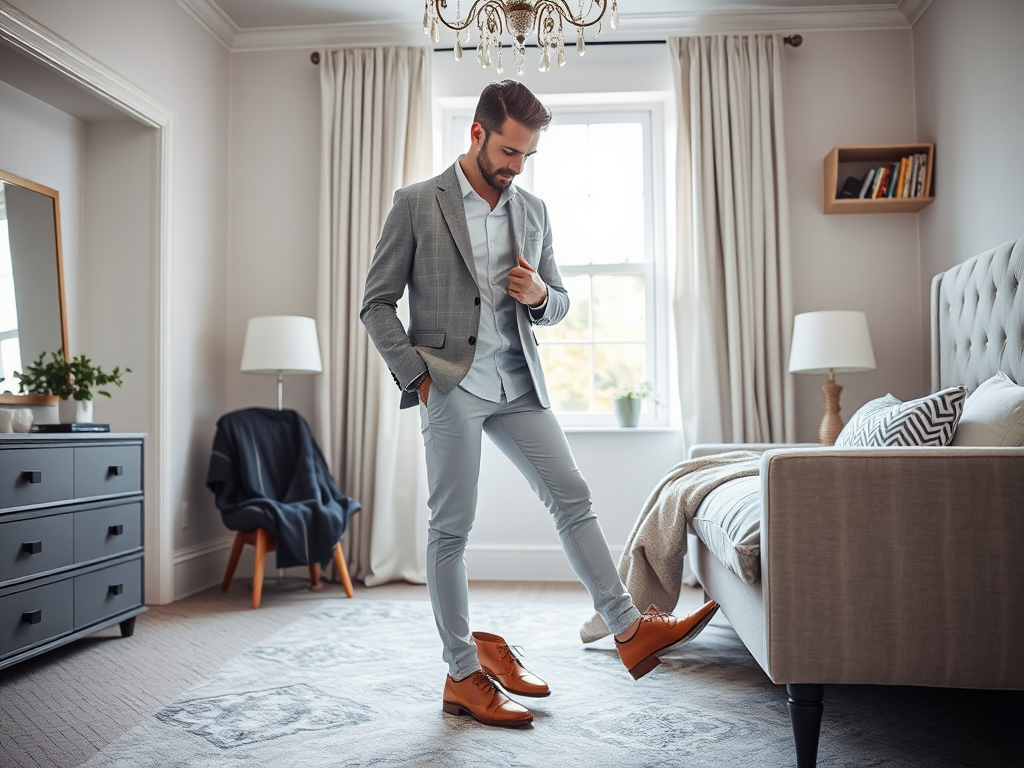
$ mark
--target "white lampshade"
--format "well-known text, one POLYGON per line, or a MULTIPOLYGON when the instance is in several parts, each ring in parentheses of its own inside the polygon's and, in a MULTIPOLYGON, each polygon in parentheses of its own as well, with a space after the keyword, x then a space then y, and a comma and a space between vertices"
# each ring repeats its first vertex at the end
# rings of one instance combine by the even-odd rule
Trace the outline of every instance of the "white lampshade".
POLYGON ((316 327, 314 318, 298 316, 265 316, 249 318, 242 356, 241 368, 242 372, 302 374, 321 373, 322 367, 316 327))
POLYGON ((789 373, 800 373, 858 372, 877 369, 873 351, 866 316, 862 311, 816 311, 795 315, 789 367, 789 373))

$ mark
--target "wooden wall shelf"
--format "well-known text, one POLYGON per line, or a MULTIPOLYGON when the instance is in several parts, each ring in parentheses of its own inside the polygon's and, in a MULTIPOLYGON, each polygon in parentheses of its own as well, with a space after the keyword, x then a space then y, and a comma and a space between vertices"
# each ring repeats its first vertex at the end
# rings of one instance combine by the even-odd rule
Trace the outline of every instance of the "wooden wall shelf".
POLYGON ((931 195, 934 164, 934 143, 910 143, 906 144, 864 145, 835 146, 824 159, 824 214, 857 213, 894 213, 917 212, 933 202, 935 198, 931 195), (840 187, 848 176, 864 178, 870 169, 887 163, 898 162, 901 158, 920 153, 927 154, 926 176, 924 184, 925 196, 919 197, 862 199, 858 198, 837 198, 840 187))

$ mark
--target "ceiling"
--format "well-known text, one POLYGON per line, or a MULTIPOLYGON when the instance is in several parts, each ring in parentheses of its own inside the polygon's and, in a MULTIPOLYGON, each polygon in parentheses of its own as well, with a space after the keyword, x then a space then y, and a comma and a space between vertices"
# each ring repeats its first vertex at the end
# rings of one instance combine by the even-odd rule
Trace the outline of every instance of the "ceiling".
MULTIPOLYGON (((176 0, 231 51, 355 45, 424 45, 422 29, 423 0, 176 0)), ((619 0, 620 28, 613 33, 618 40, 660 38, 675 35, 761 31, 780 32, 843 29, 909 28, 933 0, 619 0)), ((451 45, 451 32, 443 31, 440 46, 451 45)), ((454 17, 457 0, 447 0, 448 13, 454 17)), ((464 11, 474 0, 461 0, 464 11)))

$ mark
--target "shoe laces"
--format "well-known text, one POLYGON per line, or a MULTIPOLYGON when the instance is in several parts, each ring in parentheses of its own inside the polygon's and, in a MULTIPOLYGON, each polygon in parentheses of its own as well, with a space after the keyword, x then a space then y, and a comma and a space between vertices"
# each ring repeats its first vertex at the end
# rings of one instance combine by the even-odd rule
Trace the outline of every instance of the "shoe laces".
POLYGON ((520 646, 511 646, 507 644, 498 645, 498 650, 503 660, 517 663, 521 666, 523 666, 521 660, 516 654, 517 652, 521 656, 525 656, 525 653, 520 646))
POLYGON ((479 687, 482 694, 485 694, 498 691, 498 689, 489 676, 481 670, 474 674, 472 678, 473 685, 479 687))
POLYGON ((652 604, 645 613, 641 615, 641 620, 647 622, 656 621, 654 620, 668 621, 672 619, 673 617, 671 613, 660 610, 656 605, 652 604))

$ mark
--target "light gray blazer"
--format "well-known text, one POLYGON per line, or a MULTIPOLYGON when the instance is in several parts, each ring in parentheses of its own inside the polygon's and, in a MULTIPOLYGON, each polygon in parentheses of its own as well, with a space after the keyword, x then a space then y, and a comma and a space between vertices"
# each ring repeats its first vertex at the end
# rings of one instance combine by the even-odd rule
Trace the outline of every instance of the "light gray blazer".
MULTIPOLYGON (((419 401, 416 394, 403 391, 427 369, 435 386, 446 393, 455 388, 467 374, 473 362, 480 319, 480 292, 459 182, 453 165, 438 177, 397 190, 367 275, 360 318, 403 393, 401 407, 411 407, 419 401), (397 303, 408 287, 410 320, 408 331, 397 316, 397 303)), ((532 324, 549 325, 564 319, 570 304, 553 257, 551 229, 546 207, 539 198, 518 188, 508 203, 513 244, 548 286, 548 303, 541 319, 533 319, 526 305, 516 304, 519 335, 538 399, 545 408, 550 405, 532 324)))

